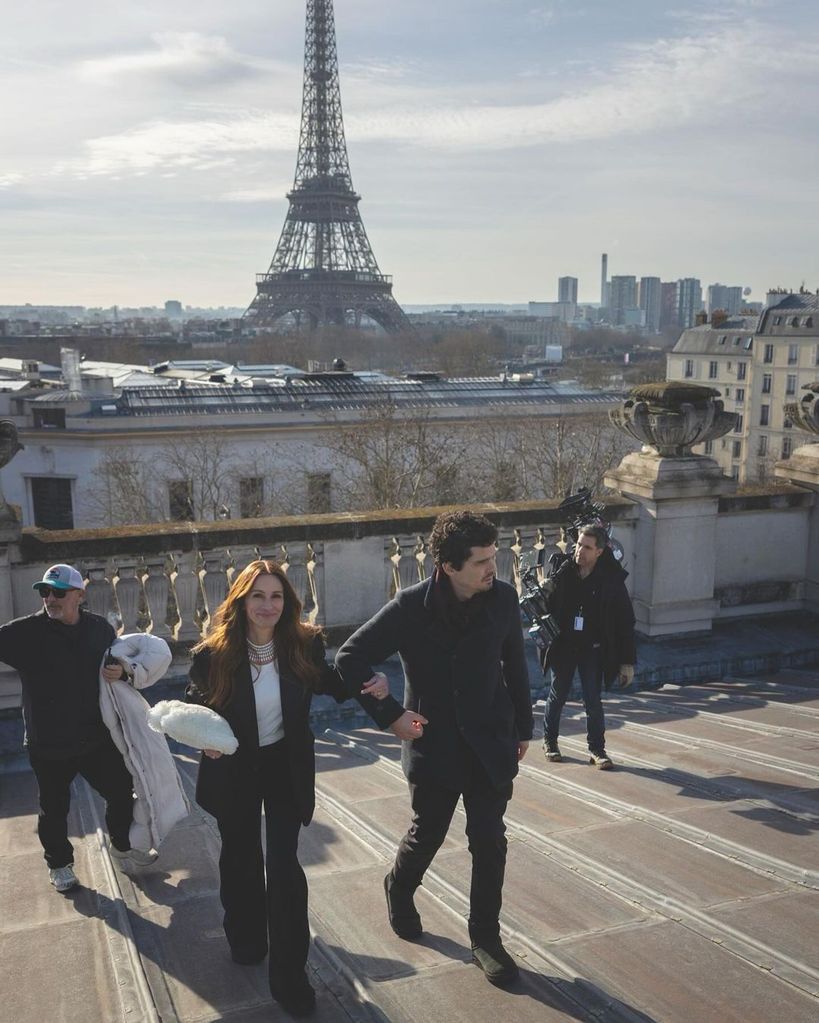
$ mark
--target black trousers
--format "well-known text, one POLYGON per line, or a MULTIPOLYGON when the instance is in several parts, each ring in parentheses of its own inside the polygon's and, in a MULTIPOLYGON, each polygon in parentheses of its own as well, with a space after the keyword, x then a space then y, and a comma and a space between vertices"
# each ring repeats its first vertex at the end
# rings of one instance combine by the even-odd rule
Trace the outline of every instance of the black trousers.
POLYGON ((297 857, 301 817, 295 796, 283 740, 259 751, 259 768, 244 791, 238 793, 230 808, 217 818, 222 844, 220 859, 220 895, 224 911, 224 929, 231 949, 241 955, 260 958, 269 950, 269 975, 271 988, 281 991, 297 983, 304 971, 309 949, 308 894, 306 878, 297 857), (261 811, 264 805, 266 850, 263 854, 261 838, 261 811))
POLYGON ((109 736, 100 745, 88 753, 60 760, 52 760, 30 753, 29 758, 38 783, 39 797, 38 835, 44 850, 44 858, 51 869, 73 864, 73 848, 68 838, 67 820, 70 804, 70 785, 79 773, 106 801, 106 824, 112 844, 123 852, 130 848, 129 832, 133 817, 133 786, 132 779, 121 754, 109 736))
POLYGON ((461 742, 464 781, 459 792, 434 783, 409 784, 413 814, 412 824, 399 845, 393 869, 394 884, 411 892, 421 884, 424 874, 446 837, 458 800, 462 796, 466 819, 466 833, 472 860, 470 895, 469 934, 474 943, 485 943, 498 939, 507 846, 503 816, 512 793, 512 784, 495 788, 474 753, 461 742))

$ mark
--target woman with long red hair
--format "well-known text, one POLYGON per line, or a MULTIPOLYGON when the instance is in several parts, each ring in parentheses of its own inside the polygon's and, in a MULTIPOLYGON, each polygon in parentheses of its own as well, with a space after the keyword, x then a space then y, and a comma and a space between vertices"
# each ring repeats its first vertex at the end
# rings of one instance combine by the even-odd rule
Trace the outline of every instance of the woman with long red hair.
MULTIPOLYGON (((268 953, 271 995, 292 1015, 306 1015, 315 1007, 315 994, 305 971, 309 942, 307 882, 297 856, 299 829, 311 821, 315 802, 314 738, 308 721, 312 694, 329 693, 340 702, 357 695, 346 690, 337 670, 326 663, 320 628, 301 621, 302 605, 281 566, 272 560, 255 560, 235 577, 226 598, 215 613, 210 633, 194 650, 186 699, 210 707, 226 719, 238 740, 238 749, 231 757, 204 749, 196 785, 196 802, 216 818, 222 842, 219 867, 225 931, 234 961, 246 965, 260 963, 268 953), (266 857, 261 844, 261 806, 265 807, 266 857)), ((381 698, 387 694, 386 678, 379 673, 366 683, 360 693, 381 698)))

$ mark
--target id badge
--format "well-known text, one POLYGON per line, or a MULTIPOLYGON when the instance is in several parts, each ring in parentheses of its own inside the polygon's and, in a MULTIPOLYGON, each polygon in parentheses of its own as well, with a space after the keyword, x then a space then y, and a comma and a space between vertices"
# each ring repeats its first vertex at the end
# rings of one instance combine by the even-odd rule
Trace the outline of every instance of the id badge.
POLYGON ((584 626, 584 618, 581 614, 574 617, 574 631, 582 631, 584 626))

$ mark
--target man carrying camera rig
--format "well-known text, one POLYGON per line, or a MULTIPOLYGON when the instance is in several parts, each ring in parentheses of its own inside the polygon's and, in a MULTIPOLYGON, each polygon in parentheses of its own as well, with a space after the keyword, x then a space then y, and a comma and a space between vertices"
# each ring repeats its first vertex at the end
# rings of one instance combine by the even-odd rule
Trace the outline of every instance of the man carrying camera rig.
POLYGON ((605 723, 601 697, 603 683, 608 688, 617 678, 622 687, 633 681, 636 656, 633 607, 625 586, 626 571, 617 563, 608 544, 608 536, 604 526, 587 525, 580 527, 572 558, 564 562, 551 580, 551 590, 547 598, 548 609, 560 626, 560 633, 541 653, 544 674, 551 667, 552 679, 544 714, 544 755, 549 762, 562 761, 558 745, 560 718, 575 672, 579 672, 587 720, 587 738, 591 764, 604 771, 614 766, 605 749, 605 723))

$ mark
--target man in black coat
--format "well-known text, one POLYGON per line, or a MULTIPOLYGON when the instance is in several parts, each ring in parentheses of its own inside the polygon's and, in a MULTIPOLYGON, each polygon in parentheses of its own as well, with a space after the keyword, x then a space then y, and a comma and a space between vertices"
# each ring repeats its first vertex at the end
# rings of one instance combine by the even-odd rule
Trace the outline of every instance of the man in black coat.
POLYGON ((405 674, 404 708, 393 699, 362 698, 362 704, 381 727, 390 727, 402 740, 402 764, 409 783, 413 822, 399 846, 393 868, 384 881, 391 927, 401 938, 414 939, 423 931, 412 897, 447 833, 459 796, 463 798, 472 863, 469 926, 474 962, 483 969, 489 981, 502 986, 517 977, 518 968, 501 943, 499 923, 506 854, 504 814, 520 759, 524 756, 534 727, 518 600, 514 588, 496 579, 496 528, 487 518, 465 511, 441 514, 433 527, 429 547, 436 568, 432 578, 402 591, 342 646, 335 662, 349 687, 356 689, 373 674, 373 668, 398 651, 405 674))
POLYGON ((616 678, 624 687, 633 680, 636 657, 633 607, 625 586, 626 572, 612 556, 605 528, 589 525, 580 529, 572 560, 564 563, 555 576, 547 606, 560 626, 560 635, 544 652, 542 659, 544 673, 551 667, 552 681, 544 713, 544 754, 551 763, 563 760, 558 745, 560 718, 576 669, 580 677, 587 720, 587 735, 590 763, 604 771, 614 766, 605 749, 605 722, 601 697, 603 683, 607 689, 616 678))
POLYGON ((100 709, 100 672, 109 683, 123 676, 121 664, 101 667, 104 655, 117 635, 105 618, 84 610, 85 584, 77 568, 60 563, 49 568, 41 581, 32 584, 44 602, 40 612, 7 623, 0 628, 0 659, 18 670, 21 680, 26 750, 39 787, 38 834, 49 870, 49 880, 58 892, 67 892, 79 883, 73 869, 73 849, 68 837, 67 819, 70 805, 70 785, 78 773, 106 800, 106 821, 110 837, 112 856, 143 865, 155 859, 153 852, 131 849, 129 835, 133 814, 133 788, 131 776, 104 723, 100 709))

